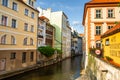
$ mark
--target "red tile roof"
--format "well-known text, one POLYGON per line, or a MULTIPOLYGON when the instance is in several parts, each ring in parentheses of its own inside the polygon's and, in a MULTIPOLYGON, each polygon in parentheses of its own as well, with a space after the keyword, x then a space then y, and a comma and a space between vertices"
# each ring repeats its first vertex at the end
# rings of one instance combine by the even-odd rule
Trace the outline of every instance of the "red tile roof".
POLYGON ((114 2, 120 2, 120 0, 93 0, 88 3, 102 3, 107 2, 105 3, 114 2))
POLYGON ((44 16, 43 16, 38 17, 42 20, 46 20, 49 21, 49 19, 48 18, 44 16))
POLYGON ((107 31, 100 37, 103 37, 101 38, 106 37, 113 34, 120 32, 120 24, 117 24, 116 26, 107 31))

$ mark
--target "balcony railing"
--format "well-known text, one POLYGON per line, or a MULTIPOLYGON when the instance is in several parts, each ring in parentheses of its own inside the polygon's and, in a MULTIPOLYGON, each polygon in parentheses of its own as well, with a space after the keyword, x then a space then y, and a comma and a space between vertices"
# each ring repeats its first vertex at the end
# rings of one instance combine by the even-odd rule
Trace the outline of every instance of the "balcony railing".
POLYGON ((43 35, 38 34, 38 38, 43 38, 43 35))
POLYGON ((44 27, 42 26, 38 26, 38 29, 44 30, 44 27))

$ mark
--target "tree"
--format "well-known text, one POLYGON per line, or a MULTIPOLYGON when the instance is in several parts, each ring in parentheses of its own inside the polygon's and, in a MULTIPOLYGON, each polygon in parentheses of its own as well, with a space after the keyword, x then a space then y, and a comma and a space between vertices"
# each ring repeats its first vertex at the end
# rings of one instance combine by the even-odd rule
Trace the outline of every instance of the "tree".
POLYGON ((38 50, 39 52, 47 57, 51 57, 54 53, 55 49, 49 46, 41 46, 43 47, 38 47, 38 50))

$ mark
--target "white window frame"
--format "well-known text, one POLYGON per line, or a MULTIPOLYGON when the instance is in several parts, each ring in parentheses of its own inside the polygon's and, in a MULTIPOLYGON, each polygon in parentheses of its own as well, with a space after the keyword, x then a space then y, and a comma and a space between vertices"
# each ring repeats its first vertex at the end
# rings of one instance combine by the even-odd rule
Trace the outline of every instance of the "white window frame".
POLYGON ((18 11, 18 4, 15 2, 12 3, 12 10, 18 11), (15 3, 16 4, 16 8, 13 7, 14 5, 13 4, 15 3))
POLYGON ((16 22, 16 23, 15 27, 12 26, 13 25, 11 21, 11 26, 12 28, 17 28, 17 20, 15 19, 10 20, 12 21, 15 20, 16 22))

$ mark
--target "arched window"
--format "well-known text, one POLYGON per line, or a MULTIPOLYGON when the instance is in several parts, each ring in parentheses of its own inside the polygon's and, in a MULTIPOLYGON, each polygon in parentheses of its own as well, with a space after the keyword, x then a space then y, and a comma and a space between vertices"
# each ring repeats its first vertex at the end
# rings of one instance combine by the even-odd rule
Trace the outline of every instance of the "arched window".
POLYGON ((33 40, 34 39, 30 38, 30 45, 33 45, 33 40))
POLYGON ((26 45, 27 45, 27 38, 24 38, 23 44, 26 45))
POLYGON ((11 36, 11 44, 16 44, 16 40, 14 36, 11 36))
POLYGON ((6 44, 6 35, 3 35, 1 38, 1 44, 6 44))

